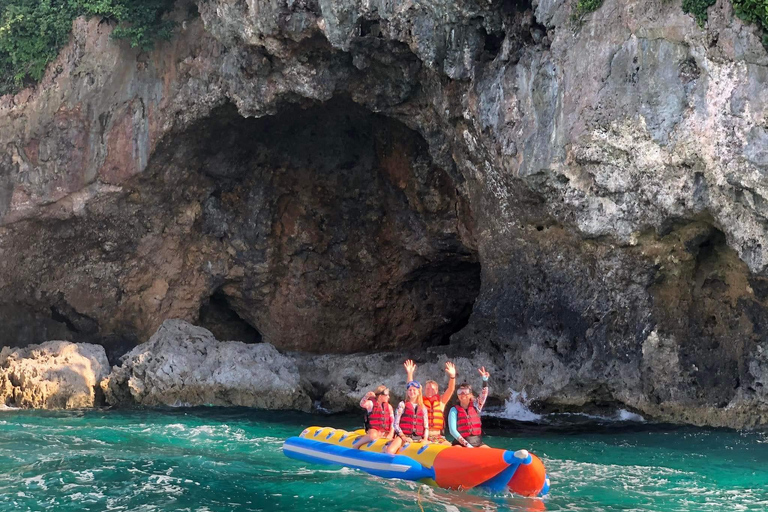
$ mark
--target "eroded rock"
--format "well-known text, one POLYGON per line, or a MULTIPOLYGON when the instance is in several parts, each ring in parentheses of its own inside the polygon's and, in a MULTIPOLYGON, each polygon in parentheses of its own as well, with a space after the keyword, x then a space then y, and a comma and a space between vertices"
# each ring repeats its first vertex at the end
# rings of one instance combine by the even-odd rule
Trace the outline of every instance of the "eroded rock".
POLYGON ((67 409, 100 406, 103 400, 99 383, 108 373, 109 367, 104 348, 98 345, 60 341, 49 341, 39 345, 31 345, 25 348, 15 348, 3 347, 0 353, 0 403, 9 406, 25 408, 56 409, 67 409))
POLYGON ((250 344, 234 341, 218 342, 208 330, 179 320, 167 320, 147 342, 134 349, 123 357, 121 366, 113 368, 112 373, 101 384, 107 403, 114 405, 189 405, 247 406, 268 409, 287 409, 310 410, 311 401, 300 385, 299 374, 293 361, 277 352, 273 346, 266 343, 250 344))

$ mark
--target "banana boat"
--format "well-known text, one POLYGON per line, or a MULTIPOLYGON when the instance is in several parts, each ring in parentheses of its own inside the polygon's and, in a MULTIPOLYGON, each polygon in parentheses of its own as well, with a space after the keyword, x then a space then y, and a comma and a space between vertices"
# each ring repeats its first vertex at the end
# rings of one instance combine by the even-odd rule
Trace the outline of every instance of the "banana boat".
POLYGON ((396 478, 415 481, 444 488, 461 490, 480 488, 496 493, 508 490, 524 496, 543 496, 549 492, 549 481, 543 464, 539 458, 525 450, 511 451, 492 448, 470 448, 420 443, 406 443, 396 455, 384 454, 385 439, 372 441, 357 449, 352 446, 357 438, 365 433, 361 430, 352 432, 328 427, 313 426, 304 430, 299 436, 292 437, 283 442, 283 452, 287 457, 302 461, 330 465, 338 465, 358 469, 382 478, 396 478))

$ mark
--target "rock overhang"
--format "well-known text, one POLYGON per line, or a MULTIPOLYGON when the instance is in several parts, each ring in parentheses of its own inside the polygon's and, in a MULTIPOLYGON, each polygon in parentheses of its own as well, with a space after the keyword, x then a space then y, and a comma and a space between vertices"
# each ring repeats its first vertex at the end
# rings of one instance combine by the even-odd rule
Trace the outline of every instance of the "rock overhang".
MULTIPOLYGON (((152 181, 148 169, 161 141, 209 117, 229 101, 245 116, 278 115, 306 102, 326 102, 345 94, 368 110, 401 121, 423 137, 432 163, 444 171, 464 199, 474 227, 460 238, 474 240, 483 283, 471 322, 454 340, 468 346, 487 343, 517 365, 540 364, 553 369, 547 379, 522 367, 516 385, 531 384, 540 397, 574 402, 605 394, 663 415, 642 385, 662 366, 640 363, 641 347, 658 347, 678 356, 679 394, 666 398, 680 404, 714 404, 752 394, 762 366, 750 362, 763 342, 757 326, 764 304, 758 292, 764 261, 763 193, 759 170, 759 132, 753 125, 765 116, 761 95, 750 94, 763 71, 747 37, 731 49, 727 43, 733 19, 715 19, 710 27, 726 41, 711 46, 689 18, 666 6, 607 2, 605 11, 617 14, 617 24, 587 19, 581 30, 568 30, 567 3, 538 3, 535 15, 467 2, 436 3, 421 11, 357 2, 298 2, 290 13, 286 7, 252 3, 208 2, 200 6, 205 28, 198 22, 187 23, 179 39, 149 57, 141 56, 129 74, 96 80, 119 98, 111 104, 74 73, 66 106, 42 102, 43 120, 63 133, 89 126, 88 152, 63 153, 63 160, 87 161, 85 177, 72 176, 65 164, 61 180, 39 162, 57 153, 33 137, 9 149, 4 198, 17 217, 2 236, 18 236, 21 218, 57 219, 65 233, 44 227, 40 232, 61 255, 89 245, 111 254, 109 266, 78 259, 77 266, 110 283, 90 287, 111 289, 119 254, 134 251, 148 260, 132 271, 122 294, 104 294, 103 304, 95 306, 89 298, 102 292, 78 293, 54 272, 26 287, 9 278, 7 289, 20 290, 26 306, 47 297, 30 318, 45 318, 60 291, 78 316, 126 300, 126 310, 107 329, 139 329, 145 339, 158 323, 139 319, 149 310, 160 317, 193 317, 200 312, 200 296, 226 297, 227 307, 234 304, 222 279, 230 270, 209 256, 217 251, 209 244, 193 245, 187 233, 208 218, 210 236, 215 237, 220 197, 201 208, 208 189, 205 180, 152 196, 167 207, 159 217, 138 211, 143 195, 129 181, 152 181), (708 345, 723 359, 723 380, 696 376, 695 341, 677 315, 719 340, 708 345), (703 222, 722 233, 711 258, 689 258, 675 247, 703 222), (654 98, 656 83, 646 79, 658 67, 673 83, 672 101, 636 103, 625 95, 611 108, 611 94, 617 87, 640 91, 636 98, 654 98), (132 217, 130 238, 105 215, 104 195, 116 196, 132 217), (70 216, 93 218, 89 232, 111 225, 99 235, 72 236, 70 216), (696 275, 708 282, 706 307, 690 309, 688 296, 701 297, 696 275), (128 169, 108 153, 135 154, 139 167, 128 169), (40 176, 30 183, 54 184, 28 191, 16 176, 40 176), (109 179, 91 182, 106 161, 109 179), (673 293, 659 282, 678 283, 686 292, 673 293), (211 277, 194 277, 196 265, 209 268, 211 277), (712 309, 716 310, 717 328, 706 327, 712 309), (175 201, 185 201, 185 208, 171 208, 175 201), (163 277, 145 278, 158 268, 163 277), (187 258, 165 258, 182 252, 187 258)), ((91 70, 116 57, 132 59, 131 53, 114 53, 91 61, 91 70)), ((31 262, 7 260, 22 273, 33 274, 31 262)), ((24 236, 18 247, 43 248, 24 236)), ((90 323, 72 313, 71 325, 90 323)), ((70 54, 82 66, 89 57, 70 54)), ((57 302, 59 316, 70 310, 57 302)))

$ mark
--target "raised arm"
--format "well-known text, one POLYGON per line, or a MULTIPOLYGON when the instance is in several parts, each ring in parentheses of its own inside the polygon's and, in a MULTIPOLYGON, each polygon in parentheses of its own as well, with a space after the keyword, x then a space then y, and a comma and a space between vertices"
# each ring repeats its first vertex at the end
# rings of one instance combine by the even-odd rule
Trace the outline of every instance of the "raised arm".
POLYGON ((374 404, 373 403, 372 398, 376 396, 374 392, 369 392, 360 400, 360 406, 370 413, 373 409, 374 404))
POLYGON ((449 375, 449 380, 448 385, 446 390, 441 397, 441 401, 443 405, 447 404, 451 398, 455 390, 456 372, 454 364, 450 362, 445 362, 445 372, 449 375))
POLYGON ((479 413, 481 412, 489 393, 488 380, 490 376, 489 371, 488 373, 483 366, 478 370, 481 375, 483 380, 482 389, 481 393, 477 401, 476 407, 479 413))
POLYGON ((416 365, 413 361, 414 360, 406 360, 404 364, 404 368, 405 368, 407 374, 407 378, 406 383, 410 382, 414 380, 414 374, 417 366, 416 365))

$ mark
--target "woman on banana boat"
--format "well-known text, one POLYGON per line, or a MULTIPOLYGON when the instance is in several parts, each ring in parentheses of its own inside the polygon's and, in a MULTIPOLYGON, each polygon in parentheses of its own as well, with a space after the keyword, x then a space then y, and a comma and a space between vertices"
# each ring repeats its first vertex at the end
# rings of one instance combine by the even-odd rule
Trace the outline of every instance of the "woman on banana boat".
POLYGON ((402 440, 399 436, 395 438, 394 414, 391 405, 389 404, 390 392, 386 386, 380 385, 375 391, 366 393, 360 403, 361 407, 366 410, 366 434, 360 437, 353 445, 354 448, 359 448, 368 442, 373 441, 385 436, 389 441, 385 446, 386 453, 395 454, 402 445, 402 440))
POLYGON ((460 385, 457 394, 459 403, 450 409, 447 423, 454 440, 451 444, 443 435, 445 423, 445 408, 455 389, 456 370, 452 362, 446 362, 445 371, 450 379, 445 394, 439 395, 438 383, 432 380, 426 382, 422 392, 422 385, 414 379, 416 365, 411 359, 404 362, 407 377, 406 390, 406 399, 399 404, 395 413, 389 403, 390 392, 386 386, 379 386, 374 392, 369 392, 362 398, 360 405, 366 412, 366 434, 354 443, 354 447, 358 448, 371 441, 384 437, 390 440, 383 449, 390 454, 395 454, 405 443, 416 442, 450 444, 469 448, 478 447, 488 447, 482 441, 482 423, 480 415, 488 395, 488 380, 490 375, 483 367, 478 369, 483 379, 482 390, 479 397, 475 397, 471 386, 467 382, 460 385))

